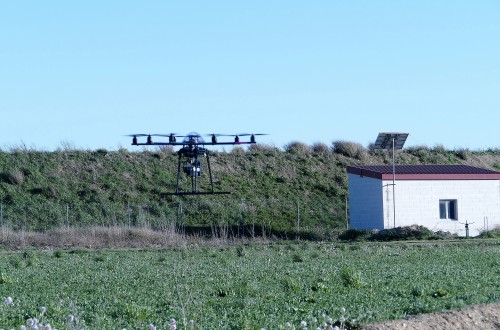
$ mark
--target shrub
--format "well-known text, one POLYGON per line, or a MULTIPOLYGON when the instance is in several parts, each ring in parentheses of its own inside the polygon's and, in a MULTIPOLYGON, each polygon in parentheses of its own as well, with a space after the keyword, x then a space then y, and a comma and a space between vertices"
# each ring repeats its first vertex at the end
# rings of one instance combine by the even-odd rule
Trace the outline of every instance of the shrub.
POLYGON ((340 154, 347 157, 355 158, 361 160, 366 156, 366 150, 361 144, 353 142, 345 141, 338 140, 333 142, 333 151, 338 154, 340 154))
POLYGON ((278 152, 280 150, 279 149, 272 145, 258 143, 256 144, 251 144, 248 149, 250 152, 255 153, 270 154, 274 154, 278 152))
POLYGON ((350 229, 348 229, 340 234, 338 237, 341 240, 350 241, 354 241, 367 240, 372 234, 372 232, 368 230, 350 229))
POLYGON ((417 156, 419 156, 423 154, 427 154, 430 152, 430 148, 428 146, 424 145, 418 145, 414 146, 411 146, 404 149, 407 153, 417 156))
POLYGON ((455 151, 455 155, 459 158, 463 160, 467 160, 470 152, 469 149, 465 148, 461 148, 456 150, 455 151))
POLYGON ((423 226, 417 225, 413 225, 411 226, 399 227, 383 230, 375 233, 371 235, 370 240, 379 241, 385 241, 408 240, 415 240, 428 239, 434 236, 434 233, 429 229, 423 226))
POLYGON ((301 142, 295 141, 294 141, 287 144, 286 144, 284 148, 286 152, 304 155, 312 153, 311 152, 311 148, 306 144, 301 142))
POLYGON ((433 149, 434 152, 437 153, 443 154, 446 153, 446 148, 441 144, 436 144, 433 149))
POLYGON ((19 169, 18 168, 14 168, 8 172, 3 175, 3 180, 11 184, 16 185, 20 185, 24 182, 25 176, 24 178, 24 173, 19 169))
POLYGON ((231 154, 238 155, 244 155, 245 153, 245 152, 244 148, 243 148, 239 146, 236 146, 231 149, 231 154))
POLYGON ((435 239, 450 237, 454 235, 447 232, 433 232, 429 229, 423 226, 415 225, 410 226, 399 227, 376 231, 354 229, 350 229, 342 233, 337 237, 341 240, 350 241, 387 241, 410 240, 435 239))
POLYGON ((158 148, 159 152, 164 154, 167 155, 172 155, 176 154, 176 153, 173 146, 166 145, 168 146, 159 146, 158 148))
POLYGON ((313 153, 323 155, 329 154, 330 150, 327 144, 319 142, 315 143, 314 143, 311 148, 313 153))

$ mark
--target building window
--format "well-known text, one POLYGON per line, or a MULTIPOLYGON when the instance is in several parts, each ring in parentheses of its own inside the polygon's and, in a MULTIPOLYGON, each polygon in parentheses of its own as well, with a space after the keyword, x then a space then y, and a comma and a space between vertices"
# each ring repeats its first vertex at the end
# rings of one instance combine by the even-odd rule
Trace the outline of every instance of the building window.
POLYGON ((458 219, 457 214, 457 200, 439 200, 439 205, 440 219, 447 219, 456 220, 458 219))

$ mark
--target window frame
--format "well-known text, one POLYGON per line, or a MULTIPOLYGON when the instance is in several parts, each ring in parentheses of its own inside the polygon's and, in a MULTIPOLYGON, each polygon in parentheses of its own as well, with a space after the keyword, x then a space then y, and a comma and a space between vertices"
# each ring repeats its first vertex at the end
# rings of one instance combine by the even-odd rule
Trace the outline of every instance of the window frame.
POLYGON ((458 220, 458 203, 456 199, 440 199, 439 202, 439 216, 441 220, 454 220, 454 221, 458 220))

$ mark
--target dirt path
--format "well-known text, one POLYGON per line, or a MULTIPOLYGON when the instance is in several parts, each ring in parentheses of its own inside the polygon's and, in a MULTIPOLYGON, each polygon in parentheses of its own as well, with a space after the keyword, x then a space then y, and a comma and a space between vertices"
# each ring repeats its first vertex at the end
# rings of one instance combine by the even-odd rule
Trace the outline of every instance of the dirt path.
POLYGON ((406 329, 410 330, 447 329, 459 329, 490 330, 500 330, 500 302, 492 304, 479 305, 438 313, 424 314, 411 317, 407 319, 388 321, 364 326, 363 329, 370 330, 379 330, 406 329))

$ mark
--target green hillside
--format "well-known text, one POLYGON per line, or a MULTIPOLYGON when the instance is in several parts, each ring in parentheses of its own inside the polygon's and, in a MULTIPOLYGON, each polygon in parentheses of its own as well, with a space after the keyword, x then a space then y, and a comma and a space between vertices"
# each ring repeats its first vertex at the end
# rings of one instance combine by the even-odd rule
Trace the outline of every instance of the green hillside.
MULTIPOLYGON (((216 191, 232 191, 231 195, 179 196, 165 195, 175 190, 177 167, 177 156, 171 148, 156 149, 131 152, 124 149, 117 151, 95 150, 60 150, 52 152, 23 149, 0 151, 0 215, 1 225, 14 230, 42 231, 63 226, 75 227, 120 225, 163 229, 175 227, 210 235, 226 232, 249 235, 294 235, 298 232, 324 236, 346 228, 347 177, 345 167, 350 164, 376 164, 391 163, 392 157, 385 151, 372 151, 352 142, 337 141, 329 145, 318 143, 311 146, 298 142, 289 143, 283 150, 267 145, 253 145, 247 149, 237 147, 228 152, 213 151, 210 156, 216 191)), ((486 151, 446 150, 441 147, 414 147, 398 152, 397 162, 408 164, 468 164, 493 169, 500 169, 500 151, 495 149, 486 151)), ((208 172, 200 178, 201 189, 208 190, 208 172)), ((184 189, 188 191, 187 179, 183 174, 184 189)))

